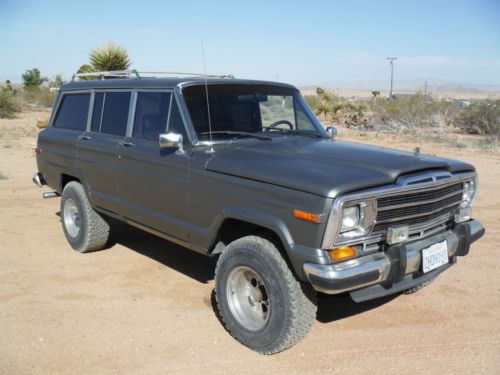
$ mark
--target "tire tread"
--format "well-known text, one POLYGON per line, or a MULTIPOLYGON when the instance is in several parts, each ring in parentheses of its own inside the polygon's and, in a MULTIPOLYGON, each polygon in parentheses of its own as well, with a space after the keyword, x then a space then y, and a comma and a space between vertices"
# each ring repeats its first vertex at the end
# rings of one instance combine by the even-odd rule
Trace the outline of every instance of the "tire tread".
MULTIPOLYGON (((266 347, 262 348, 251 348, 260 353, 268 355, 277 353, 285 350, 293 346, 305 337, 311 329, 316 319, 317 305, 316 294, 310 285, 302 282, 297 279, 290 269, 287 263, 273 243, 268 240, 258 236, 247 236, 234 241, 222 252, 216 266, 215 275, 216 283, 221 266, 226 258, 233 248, 256 248, 265 253, 264 256, 268 256, 272 262, 276 274, 284 278, 289 292, 290 303, 291 309, 288 320, 277 339, 266 347)), ((218 295, 216 292, 216 300, 219 312, 226 328, 228 328, 227 322, 224 319, 218 295)), ((230 332, 233 337, 238 340, 234 333, 230 332)))

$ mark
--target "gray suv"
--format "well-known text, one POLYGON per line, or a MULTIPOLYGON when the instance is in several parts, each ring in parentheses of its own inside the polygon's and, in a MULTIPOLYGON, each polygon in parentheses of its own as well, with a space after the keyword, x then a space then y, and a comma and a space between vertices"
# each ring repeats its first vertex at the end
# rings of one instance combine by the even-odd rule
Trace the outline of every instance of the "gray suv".
POLYGON ((226 327, 237 340, 260 353, 271 354, 290 348, 306 335, 315 321, 317 293, 336 294, 349 293, 354 301, 365 301, 396 293, 416 291, 456 263, 457 257, 468 255, 470 244, 485 234, 482 225, 471 217, 471 205, 477 189, 477 177, 473 165, 458 161, 335 140, 333 128, 324 129, 294 86, 272 82, 241 80, 230 77, 147 78, 135 72, 103 72, 101 80, 83 80, 79 77, 60 88, 48 128, 39 133, 37 149, 38 171, 32 179, 38 186, 49 185, 54 191, 43 194, 47 197, 61 196, 61 220, 65 236, 72 248, 83 253, 102 249, 106 246, 113 221, 121 221, 208 256, 218 256, 215 274, 215 292, 218 309, 226 327))

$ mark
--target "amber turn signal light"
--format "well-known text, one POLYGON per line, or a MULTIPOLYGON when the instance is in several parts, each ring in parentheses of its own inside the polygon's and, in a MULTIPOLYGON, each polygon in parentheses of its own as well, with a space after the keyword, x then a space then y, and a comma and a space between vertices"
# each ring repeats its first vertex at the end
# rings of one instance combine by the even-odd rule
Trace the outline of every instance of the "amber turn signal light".
POLYGON ((320 216, 316 214, 306 212, 298 210, 294 210, 294 216, 300 219, 316 223, 319 223, 320 221, 320 216))
POLYGON ((337 248, 336 248, 329 250, 329 254, 332 260, 335 261, 339 261, 348 259, 357 256, 357 252, 355 248, 351 246, 345 246, 337 248))

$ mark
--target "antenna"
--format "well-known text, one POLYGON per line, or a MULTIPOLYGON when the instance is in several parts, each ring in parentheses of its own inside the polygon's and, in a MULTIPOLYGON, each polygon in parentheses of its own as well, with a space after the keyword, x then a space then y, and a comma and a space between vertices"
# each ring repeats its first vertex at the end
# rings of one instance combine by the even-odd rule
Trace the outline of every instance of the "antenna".
POLYGON ((206 62, 205 57, 204 42, 202 38, 201 40, 202 56, 204 73, 205 89, 206 94, 207 110, 208 120, 209 130, 210 152, 214 152, 213 146, 212 131, 211 121, 210 108, 208 92, 208 88, 206 70, 206 62))

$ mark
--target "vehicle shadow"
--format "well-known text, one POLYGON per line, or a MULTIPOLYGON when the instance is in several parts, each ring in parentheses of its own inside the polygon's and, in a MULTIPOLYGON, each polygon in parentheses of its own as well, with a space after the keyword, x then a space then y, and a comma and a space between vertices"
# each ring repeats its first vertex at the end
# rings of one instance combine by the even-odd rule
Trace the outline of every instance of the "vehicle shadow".
POLYGON ((116 244, 119 244, 150 258, 191 278, 201 283, 205 284, 214 279, 216 261, 218 257, 208 257, 186 249, 173 243, 148 233, 144 231, 122 223, 112 223, 111 238, 106 247, 109 248, 116 244))
MULTIPOLYGON (((201 283, 206 284, 214 279, 217 257, 208 257, 186 249, 173 243, 126 224, 118 222, 113 222, 111 228, 111 236, 106 248, 119 244, 127 248, 152 259, 189 277, 201 283)), ((397 298, 398 294, 370 301, 359 303, 354 302, 349 295, 332 296, 320 294, 318 300, 317 320, 322 323, 329 323, 343 319, 375 309, 397 298)), ((215 295, 215 289, 211 294, 210 303, 213 310, 220 322, 224 326, 218 310, 215 295)), ((60 216, 59 212, 55 214, 60 216)))
POLYGON ((325 295, 321 294, 318 298, 318 305, 317 320, 322 323, 328 323, 340 320, 366 312, 377 308, 389 302, 398 297, 399 294, 389 296, 370 301, 358 303, 353 301, 351 297, 347 294, 336 296, 325 295))

